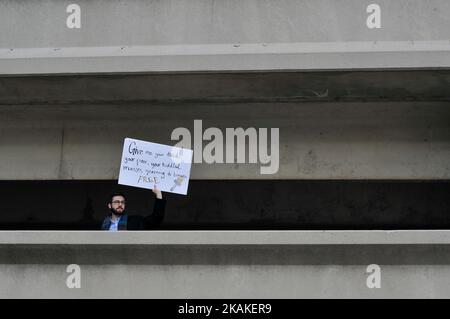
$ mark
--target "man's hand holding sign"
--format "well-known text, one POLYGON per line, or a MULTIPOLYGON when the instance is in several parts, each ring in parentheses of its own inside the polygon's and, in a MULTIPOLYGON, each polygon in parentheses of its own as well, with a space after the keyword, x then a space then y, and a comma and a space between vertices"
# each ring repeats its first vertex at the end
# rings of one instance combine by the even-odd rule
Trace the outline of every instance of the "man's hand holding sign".
POLYGON ((154 178, 155 183, 154 181, 155 186, 154 186, 153 190, 152 190, 156 197, 156 198, 161 199, 162 199, 162 194, 161 190, 158 189, 157 186, 156 178, 154 178))

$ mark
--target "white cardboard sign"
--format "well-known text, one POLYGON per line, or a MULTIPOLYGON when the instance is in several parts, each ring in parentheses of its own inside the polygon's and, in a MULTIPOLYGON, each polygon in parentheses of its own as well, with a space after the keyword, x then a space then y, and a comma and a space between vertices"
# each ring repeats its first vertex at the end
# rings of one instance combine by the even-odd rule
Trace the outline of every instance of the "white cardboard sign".
POLYGON ((176 193, 186 195, 189 182, 193 151, 192 150, 129 138, 125 138, 123 149, 118 183, 124 185, 149 189, 153 189, 156 182, 156 187, 162 191, 176 193))

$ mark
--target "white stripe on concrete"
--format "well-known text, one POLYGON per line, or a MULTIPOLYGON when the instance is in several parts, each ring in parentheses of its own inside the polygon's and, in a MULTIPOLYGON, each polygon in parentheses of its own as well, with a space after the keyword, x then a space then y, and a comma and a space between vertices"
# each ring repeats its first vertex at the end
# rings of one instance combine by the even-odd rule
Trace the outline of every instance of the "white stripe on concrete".
POLYGON ((43 48, 0 48, 0 59, 19 59, 42 58, 97 57, 138 56, 160 56, 183 55, 224 55, 247 54, 282 54, 315 53, 390 52, 425 52, 450 51, 450 40, 416 41, 413 40, 409 41, 363 41, 341 42, 313 42, 291 43, 240 43, 218 44, 176 45, 125 46, 81 47, 43 48))

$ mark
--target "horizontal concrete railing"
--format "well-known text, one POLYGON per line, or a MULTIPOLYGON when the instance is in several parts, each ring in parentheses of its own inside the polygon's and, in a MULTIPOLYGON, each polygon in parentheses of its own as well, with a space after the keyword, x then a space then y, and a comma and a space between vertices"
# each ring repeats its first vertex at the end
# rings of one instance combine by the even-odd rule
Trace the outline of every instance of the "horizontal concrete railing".
POLYGON ((448 38, 450 6, 448 0, 408 0, 386 1, 379 4, 379 25, 375 28, 366 22, 372 16, 369 2, 346 0, 338 4, 333 0, 288 0, 281 2, 262 2, 257 0, 229 1, 183 1, 169 0, 156 3, 149 1, 127 1, 126 8, 121 0, 99 1, 78 0, 80 25, 74 28, 66 23, 70 15, 66 10, 68 5, 49 0, 35 1, 15 1, 7 0, 0 4, 0 29, 4 31, 0 40, 0 75, 141 72, 164 72, 294 70, 374 69, 419 68, 450 68, 450 45, 448 38))
POLYGON ((415 230, 411 231, 164 231, 111 233, 107 232, 17 231, 0 231, 0 298, 7 298, 360 298, 448 298, 450 294, 450 230, 415 230), (377 289, 367 286, 368 277, 373 271, 368 265, 378 264, 381 278, 381 286, 377 289), (73 274, 73 264, 79 266, 80 288, 73 288, 67 283, 73 274))
POLYGON ((0 75, 63 74, 158 72, 201 72, 246 71, 320 70, 415 69, 438 68, 446 69, 450 68, 450 43, 446 40, 434 41, 403 41, 331 43, 305 43, 235 44, 178 46, 104 47, 29 48, 19 49, 0 48, 0 75))
POLYGON ((0 231, 0 246, 19 245, 124 245, 156 246, 165 245, 208 245, 212 246, 245 245, 257 246, 270 245, 450 245, 450 230, 401 230, 391 231, 371 230, 369 231, 152 231, 144 232, 138 231, 116 232, 92 231, 0 231))

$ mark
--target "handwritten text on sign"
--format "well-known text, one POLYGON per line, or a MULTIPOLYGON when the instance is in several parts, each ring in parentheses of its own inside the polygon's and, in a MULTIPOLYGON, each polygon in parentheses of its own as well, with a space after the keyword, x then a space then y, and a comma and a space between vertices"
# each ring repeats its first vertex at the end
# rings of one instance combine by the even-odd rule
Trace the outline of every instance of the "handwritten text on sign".
POLYGON ((125 138, 123 149, 119 178, 119 184, 149 189, 153 189, 156 182, 156 187, 162 191, 182 194, 186 195, 190 176, 192 157, 192 150, 128 138, 125 138))

